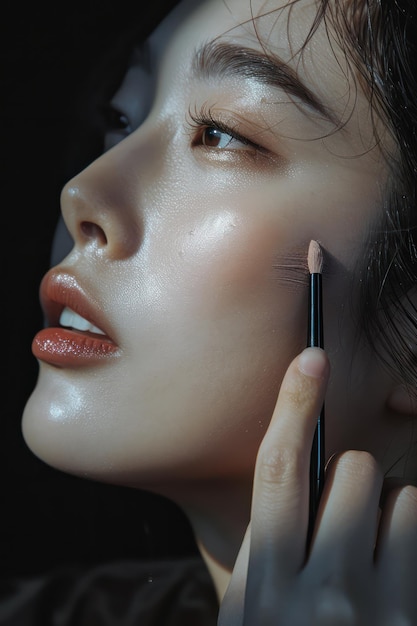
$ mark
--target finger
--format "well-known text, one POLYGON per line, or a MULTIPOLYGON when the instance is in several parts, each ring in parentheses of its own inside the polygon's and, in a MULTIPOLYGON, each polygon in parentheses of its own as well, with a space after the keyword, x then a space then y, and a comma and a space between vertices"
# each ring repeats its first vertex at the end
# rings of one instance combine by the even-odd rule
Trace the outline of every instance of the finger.
POLYGON ((329 465, 317 520, 316 531, 309 558, 309 566, 312 571, 322 572, 328 579, 341 580, 348 578, 359 580, 370 573, 373 563, 379 512, 378 508, 383 480, 383 472, 371 454, 363 451, 349 451, 335 457, 329 465))
POLYGON ((308 521, 310 455, 314 430, 322 404, 329 373, 329 364, 325 352, 318 348, 306 348, 291 364, 283 380, 274 412, 266 435, 259 449, 255 472, 251 522, 251 544, 249 580, 256 586, 260 586, 260 572, 270 572, 276 580, 296 574, 304 561, 306 536, 308 521))
POLYGON ((384 604, 393 607, 394 611, 403 611, 402 615, 407 616, 410 623, 417 623, 417 602, 416 585, 417 563, 417 488, 412 486, 406 486, 393 490, 387 497, 381 516, 380 529, 376 554, 376 561, 380 583, 381 595, 385 600, 384 604))

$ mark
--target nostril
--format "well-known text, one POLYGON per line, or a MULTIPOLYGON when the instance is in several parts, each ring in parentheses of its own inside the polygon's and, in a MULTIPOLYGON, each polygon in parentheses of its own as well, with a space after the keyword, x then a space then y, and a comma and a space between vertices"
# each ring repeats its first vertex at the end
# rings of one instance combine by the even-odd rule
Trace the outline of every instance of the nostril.
POLYGON ((107 238, 103 229, 95 223, 87 221, 83 221, 80 225, 80 229, 83 234, 87 239, 94 240, 98 241, 100 245, 107 245, 107 238))

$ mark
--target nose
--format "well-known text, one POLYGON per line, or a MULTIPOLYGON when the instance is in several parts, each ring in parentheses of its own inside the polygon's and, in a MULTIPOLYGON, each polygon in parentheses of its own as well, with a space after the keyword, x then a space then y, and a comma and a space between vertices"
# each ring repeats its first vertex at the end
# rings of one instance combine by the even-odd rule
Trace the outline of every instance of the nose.
POLYGON ((132 156, 130 148, 122 144, 129 143, 129 138, 101 156, 64 186, 61 195, 61 209, 66 224, 76 246, 85 248, 92 252, 98 253, 110 260, 123 259, 133 255, 139 248, 143 234, 143 218, 140 199, 142 193, 141 186, 140 165, 138 161, 138 154, 132 156))

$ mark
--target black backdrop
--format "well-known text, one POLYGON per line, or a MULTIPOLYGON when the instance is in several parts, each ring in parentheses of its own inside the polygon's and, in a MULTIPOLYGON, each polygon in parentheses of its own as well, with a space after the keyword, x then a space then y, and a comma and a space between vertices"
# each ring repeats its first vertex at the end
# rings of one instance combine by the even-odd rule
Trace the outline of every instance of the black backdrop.
POLYGON ((68 154, 74 151, 73 120, 79 97, 97 60, 109 49, 127 23, 139 23, 149 17, 150 3, 102 0, 95 2, 20 3, 15 0, 3 0, 0 16, 1 112, 1 166, 1 292, 3 352, 1 381, 0 454, 0 564, 2 577, 36 574, 66 563, 88 564, 126 557, 131 558, 168 557, 195 553, 196 549, 189 526, 181 512, 172 503, 151 494, 85 481, 51 469, 33 456, 23 441, 20 428, 22 410, 36 379, 37 365, 30 351, 31 339, 43 321, 38 301, 38 285, 49 264, 50 245, 59 212, 59 192, 69 173, 91 157, 83 151, 68 163, 68 154))

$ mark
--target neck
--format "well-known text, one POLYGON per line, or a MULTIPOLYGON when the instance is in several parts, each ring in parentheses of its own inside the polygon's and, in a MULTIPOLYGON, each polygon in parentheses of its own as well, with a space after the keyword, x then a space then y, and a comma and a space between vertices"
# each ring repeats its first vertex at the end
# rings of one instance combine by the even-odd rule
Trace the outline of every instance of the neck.
POLYGON ((219 603, 221 602, 225 594, 231 578, 231 569, 230 569, 219 562, 205 549, 205 546, 198 541, 198 546, 202 557, 205 563, 213 581, 219 603))
POLYGON ((198 489, 187 497, 175 498, 190 520, 199 549, 213 580, 219 601, 221 601, 227 588, 235 562, 249 522, 251 497, 251 482, 234 481, 227 485, 223 482, 219 483, 199 485, 198 489))

